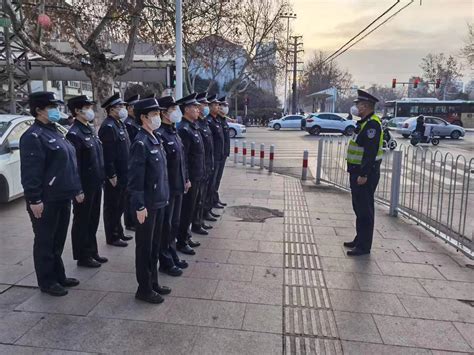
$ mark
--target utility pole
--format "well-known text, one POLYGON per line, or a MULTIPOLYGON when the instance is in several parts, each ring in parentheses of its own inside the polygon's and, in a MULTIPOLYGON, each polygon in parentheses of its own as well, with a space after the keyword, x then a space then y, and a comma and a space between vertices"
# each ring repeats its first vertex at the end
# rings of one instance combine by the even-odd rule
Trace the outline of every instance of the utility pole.
POLYGON ((182 98, 183 94, 183 60, 182 29, 182 0, 176 0, 176 12, 175 10, 176 16, 175 21, 176 25, 175 29, 176 35, 176 50, 175 48, 176 56, 175 62, 176 70, 176 84, 175 93, 176 99, 182 98))
POLYGON ((298 70, 297 67, 298 63, 297 56, 298 58, 298 53, 303 52, 303 49, 298 49, 298 47, 304 44, 302 42, 298 42, 298 40, 302 38, 302 36, 291 36, 291 37, 294 41, 293 45, 293 49, 294 50, 288 51, 293 53, 293 72, 292 95, 292 114, 296 114, 297 112, 297 74, 298 70))
POLYGON ((289 50, 289 33, 290 19, 296 19, 296 16, 297 17, 295 13, 285 13, 287 12, 279 14, 280 18, 284 18, 287 19, 287 32, 286 43, 285 64, 285 69, 284 90, 284 102, 283 109, 285 114, 287 110, 288 109, 287 104, 287 96, 288 92, 287 81, 287 66, 289 50))
MULTIPOLYGON (((238 92, 239 91, 235 90, 234 98, 235 102, 234 111, 235 109, 235 119, 237 119, 238 104, 237 99, 238 92)), ((233 59, 232 64, 233 73, 234 83, 236 79, 236 60, 234 60, 233 59)))

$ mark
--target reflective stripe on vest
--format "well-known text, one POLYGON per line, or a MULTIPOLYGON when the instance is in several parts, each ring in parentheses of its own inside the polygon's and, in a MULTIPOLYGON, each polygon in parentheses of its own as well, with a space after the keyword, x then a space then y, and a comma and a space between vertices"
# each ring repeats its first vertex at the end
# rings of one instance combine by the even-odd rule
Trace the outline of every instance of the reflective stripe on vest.
MULTIPOLYGON (((362 165, 362 160, 364 153, 364 147, 359 146, 356 142, 357 135, 353 135, 355 136, 349 141, 346 159, 348 163, 356 165, 362 165)), ((383 135, 381 131, 379 143, 379 147, 375 161, 379 161, 382 160, 383 152, 383 135)), ((379 118, 374 114, 370 119, 365 122, 361 124, 360 132, 362 132, 366 125, 371 119, 379 123, 380 127, 382 126, 379 118)))

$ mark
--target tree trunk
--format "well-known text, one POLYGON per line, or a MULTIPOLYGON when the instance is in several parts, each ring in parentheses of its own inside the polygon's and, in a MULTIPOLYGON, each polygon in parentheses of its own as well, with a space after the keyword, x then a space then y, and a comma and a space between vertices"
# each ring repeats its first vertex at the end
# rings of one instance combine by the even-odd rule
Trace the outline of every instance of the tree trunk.
POLYGON ((114 76, 112 72, 107 70, 97 70, 92 71, 88 71, 87 74, 90 79, 92 85, 94 100, 95 102, 96 100, 97 118, 95 121, 98 126, 104 119, 106 115, 105 110, 102 109, 101 106, 109 97, 113 95, 114 76))

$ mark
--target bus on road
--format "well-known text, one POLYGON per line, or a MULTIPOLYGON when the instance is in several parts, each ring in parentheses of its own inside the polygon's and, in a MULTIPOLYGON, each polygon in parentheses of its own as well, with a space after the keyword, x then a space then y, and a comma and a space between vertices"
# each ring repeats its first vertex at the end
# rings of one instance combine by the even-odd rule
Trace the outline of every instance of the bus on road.
POLYGON ((386 101, 384 109, 384 117, 391 118, 390 126, 395 126, 400 123, 409 118, 421 115, 434 116, 445 119, 449 123, 469 128, 474 128, 474 101, 456 100, 446 101, 442 101, 435 98, 404 98, 400 100, 386 101))

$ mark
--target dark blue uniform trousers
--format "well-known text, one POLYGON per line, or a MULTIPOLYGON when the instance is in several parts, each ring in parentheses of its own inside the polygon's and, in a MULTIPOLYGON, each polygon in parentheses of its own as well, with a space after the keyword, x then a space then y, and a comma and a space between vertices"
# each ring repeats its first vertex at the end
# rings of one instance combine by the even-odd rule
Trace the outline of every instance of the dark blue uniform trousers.
POLYGON ((372 245, 374 225, 375 217, 374 218, 375 210, 374 196, 380 177, 380 167, 373 169, 368 175, 366 184, 362 185, 357 185, 357 179, 359 174, 354 172, 350 174, 350 185, 352 196, 352 203, 354 211, 356 215, 356 236, 354 240, 357 248, 366 251, 370 251, 372 245))
POLYGON ((70 219, 71 203, 70 199, 51 202, 45 202, 42 217, 37 220, 28 205, 27 210, 30 216, 35 237, 34 238, 33 255, 38 284, 40 288, 47 288, 56 283, 64 281, 66 277, 62 256, 70 219))
POLYGON ((176 240, 178 233, 183 196, 184 195, 170 195, 169 203, 165 208, 162 235, 162 239, 159 258, 161 268, 168 269, 176 265, 174 263, 180 261, 176 251, 176 240))

